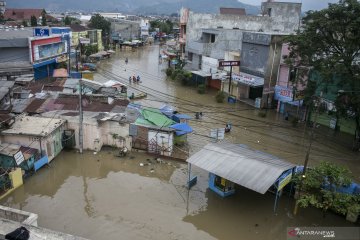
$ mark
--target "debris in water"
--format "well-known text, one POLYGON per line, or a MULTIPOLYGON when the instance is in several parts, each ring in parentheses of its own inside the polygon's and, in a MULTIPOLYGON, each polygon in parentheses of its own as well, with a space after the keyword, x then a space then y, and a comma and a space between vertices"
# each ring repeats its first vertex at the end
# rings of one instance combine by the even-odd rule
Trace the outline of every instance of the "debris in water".
POLYGON ((98 153, 96 152, 92 153, 95 155, 98 153))
POLYGON ((145 165, 142 163, 138 164, 142 167, 145 165))
POLYGON ((131 159, 132 159, 136 158, 133 156, 128 157, 131 159))
POLYGON ((153 173, 154 171, 154 169, 151 169, 150 172, 153 173))
POLYGON ((260 226, 256 223, 255 226, 256 227, 260 226))
POLYGON ((98 162, 101 160, 97 159, 98 162))

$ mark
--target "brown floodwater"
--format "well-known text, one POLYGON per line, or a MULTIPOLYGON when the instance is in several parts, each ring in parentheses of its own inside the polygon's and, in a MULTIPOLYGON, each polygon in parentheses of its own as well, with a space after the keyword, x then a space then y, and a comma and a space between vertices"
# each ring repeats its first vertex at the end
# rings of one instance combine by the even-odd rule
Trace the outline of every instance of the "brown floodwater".
MULTIPOLYGON (((187 176, 187 167, 185 163, 168 160, 158 162, 151 156, 138 152, 132 152, 125 158, 116 157, 116 151, 105 147, 100 153, 85 151, 82 155, 75 151, 64 151, 46 167, 27 179, 25 184, 0 202, 5 205, 39 214, 39 226, 69 233, 92 239, 260 239, 286 239, 286 228, 292 226, 354 226, 343 217, 330 213, 323 216, 322 212, 315 209, 300 209, 299 214, 293 217, 294 202, 285 195, 281 196, 276 214, 273 213, 274 195, 270 193, 264 195, 239 187, 235 195, 224 199, 209 190, 207 186, 208 173, 193 166, 193 174, 198 175, 198 183, 189 192, 185 187, 187 176)), ((301 126, 295 128, 280 115, 270 110, 265 118, 258 117, 258 111, 243 103, 231 104, 220 104, 215 101, 216 92, 210 90, 204 95, 199 94, 192 87, 185 87, 174 81, 166 79, 163 71, 166 67, 166 63, 159 64, 158 59, 159 49, 156 44, 133 51, 118 51, 111 59, 101 62, 95 80, 102 82, 112 79, 128 83, 129 75, 140 75, 142 83, 130 86, 129 92, 147 91, 149 98, 139 101, 144 106, 159 107, 167 103, 176 107, 178 111, 192 115, 199 110, 205 114, 202 120, 191 120, 190 124, 195 131, 187 137, 193 154, 211 140, 208 136, 211 128, 223 127, 227 121, 234 125, 231 132, 223 141, 246 144, 252 147, 280 157, 296 164, 302 164, 308 144, 309 133, 301 126), (124 61, 127 56, 130 64, 125 65, 124 61)), ((338 143, 337 139, 317 132, 310 156, 309 164, 313 165, 323 161, 330 161, 347 166, 352 170, 355 180, 360 181, 359 153, 355 153, 338 143)))

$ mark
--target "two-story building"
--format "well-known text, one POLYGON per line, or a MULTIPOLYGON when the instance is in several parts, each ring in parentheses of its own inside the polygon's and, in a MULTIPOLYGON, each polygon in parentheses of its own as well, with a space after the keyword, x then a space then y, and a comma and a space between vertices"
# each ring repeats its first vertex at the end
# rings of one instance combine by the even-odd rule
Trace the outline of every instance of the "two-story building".
MULTIPOLYGON (((204 66, 210 61, 212 66, 222 60, 244 60, 245 64, 240 64, 240 68, 234 68, 233 73, 239 75, 241 71, 244 77, 239 76, 237 79, 249 78, 246 74, 250 74, 256 77, 251 80, 256 82, 256 89, 260 86, 264 89, 264 84, 270 85, 265 89, 266 93, 272 91, 271 87, 276 83, 277 70, 276 63, 279 59, 281 46, 277 43, 282 35, 294 33, 299 27, 301 16, 301 3, 275 2, 268 1, 262 3, 261 15, 256 16, 250 15, 246 15, 244 11, 236 11, 233 9, 224 9, 218 14, 204 14, 189 12, 188 20, 186 24, 186 30, 181 31, 186 33, 185 58, 187 59, 187 68, 196 71, 192 73, 198 73, 203 76, 211 76, 212 80, 207 84, 219 88, 220 85, 229 85, 228 80, 231 76, 226 77, 222 69, 204 66), (257 76, 253 74, 259 67, 260 61, 248 61, 240 55, 248 53, 253 54, 257 52, 248 50, 249 45, 260 45, 256 47, 260 50, 256 53, 266 55, 265 62, 261 63, 264 67, 258 72, 257 76), (251 32, 261 34, 259 35, 267 33, 269 39, 265 45, 254 42, 251 43, 248 36, 251 32), (265 80, 265 74, 272 75, 271 80, 265 80), (276 47, 275 60, 267 57, 274 55, 275 46, 276 47), (242 72, 241 67, 248 68, 242 72), (242 50, 244 44, 246 47, 245 51, 242 50), (212 81, 218 78, 217 82, 212 81), (263 82, 258 77, 263 78, 263 82), (258 73, 262 71, 262 75, 258 73), (271 69, 274 71, 270 73, 271 69), (246 36, 245 40, 242 39, 246 36)), ((250 91, 250 86, 246 89, 240 86, 240 88, 232 87, 230 94, 234 95, 238 98, 254 98, 262 97, 262 89, 258 89, 250 91)), ((228 87, 224 86, 221 88, 227 91, 228 87)), ((229 69, 224 69, 227 73, 229 69)), ((232 76, 235 80, 237 76, 232 76)), ((185 15, 184 10, 181 14, 185 15)))

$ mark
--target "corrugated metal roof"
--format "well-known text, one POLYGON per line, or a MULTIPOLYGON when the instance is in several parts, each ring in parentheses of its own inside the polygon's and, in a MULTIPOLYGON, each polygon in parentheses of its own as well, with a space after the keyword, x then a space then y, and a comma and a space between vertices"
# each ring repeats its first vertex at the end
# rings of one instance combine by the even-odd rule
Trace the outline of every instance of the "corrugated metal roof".
POLYGON ((192 164, 240 185, 260 193, 263 194, 273 185, 283 172, 296 166, 269 154, 254 150, 244 145, 224 143, 210 143, 192 156, 186 161, 192 164))

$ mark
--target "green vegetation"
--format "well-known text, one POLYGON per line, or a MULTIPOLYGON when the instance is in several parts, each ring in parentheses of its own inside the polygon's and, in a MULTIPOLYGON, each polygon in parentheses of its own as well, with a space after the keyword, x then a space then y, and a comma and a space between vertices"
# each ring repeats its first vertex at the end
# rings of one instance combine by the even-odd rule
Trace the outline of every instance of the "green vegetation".
POLYGON ((216 94, 216 98, 215 96, 217 102, 219 103, 223 103, 225 99, 226 95, 224 91, 220 91, 216 94))
POLYGON ((191 80, 192 76, 191 72, 185 71, 187 70, 179 69, 167 68, 166 71, 166 75, 171 78, 169 79, 175 80, 179 82, 181 82, 181 84, 185 86, 190 85, 191 85, 191 80))
POLYGON ((87 56, 91 56, 90 55, 98 52, 98 45, 84 45, 82 48, 82 54, 83 54, 87 56))
POLYGON ((41 24, 42 26, 46 26, 47 25, 46 22, 46 11, 43 9, 41 16, 42 17, 41 22, 41 24))
POLYGON ((37 26, 37 18, 35 16, 31 16, 30 23, 31 21, 31 25, 32 27, 37 26))
POLYGON ((155 21, 150 21, 150 30, 151 32, 155 31, 155 28, 159 28, 160 33, 161 32, 165 32, 167 34, 171 33, 173 28, 173 23, 169 20, 153 20, 155 21))
POLYGON ((80 20, 77 19, 72 17, 66 16, 64 19, 64 24, 67 26, 71 24, 79 24, 81 23, 80 20))
POLYGON ((317 94, 321 91, 325 94, 332 94, 335 96, 336 118, 343 117, 347 119, 352 119, 356 124, 356 130, 355 134, 360 134, 360 70, 359 66, 356 62, 360 49, 359 41, 360 37, 360 2, 356 0, 341 0, 335 4, 329 4, 328 8, 318 11, 308 11, 302 22, 302 28, 298 31, 297 35, 293 35, 287 38, 291 52, 289 60, 292 67, 304 66, 312 68, 312 71, 319 75, 318 79, 314 82, 309 81, 306 91, 307 98, 305 102, 309 105, 313 102, 310 97, 317 94), (337 90, 345 90, 340 92, 337 90))
POLYGON ((353 195, 337 192, 336 190, 342 187, 347 186, 352 182, 350 170, 346 168, 327 162, 321 162, 319 165, 311 169, 307 169, 305 178, 300 174, 296 175, 294 181, 297 185, 297 189, 300 193, 300 196, 296 204, 303 208, 311 206, 322 209, 324 213, 330 209, 337 213, 345 215, 349 212, 359 212, 360 208, 360 195, 353 195))
POLYGON ((204 94, 206 90, 206 88, 205 84, 199 84, 197 88, 198 93, 200 94, 204 94))
POLYGON ((97 15, 92 16, 89 23, 89 27, 92 28, 97 29, 101 29, 102 31, 103 36, 109 35, 110 33, 110 29, 111 23, 104 18, 104 17, 99 14, 95 14, 97 15))

